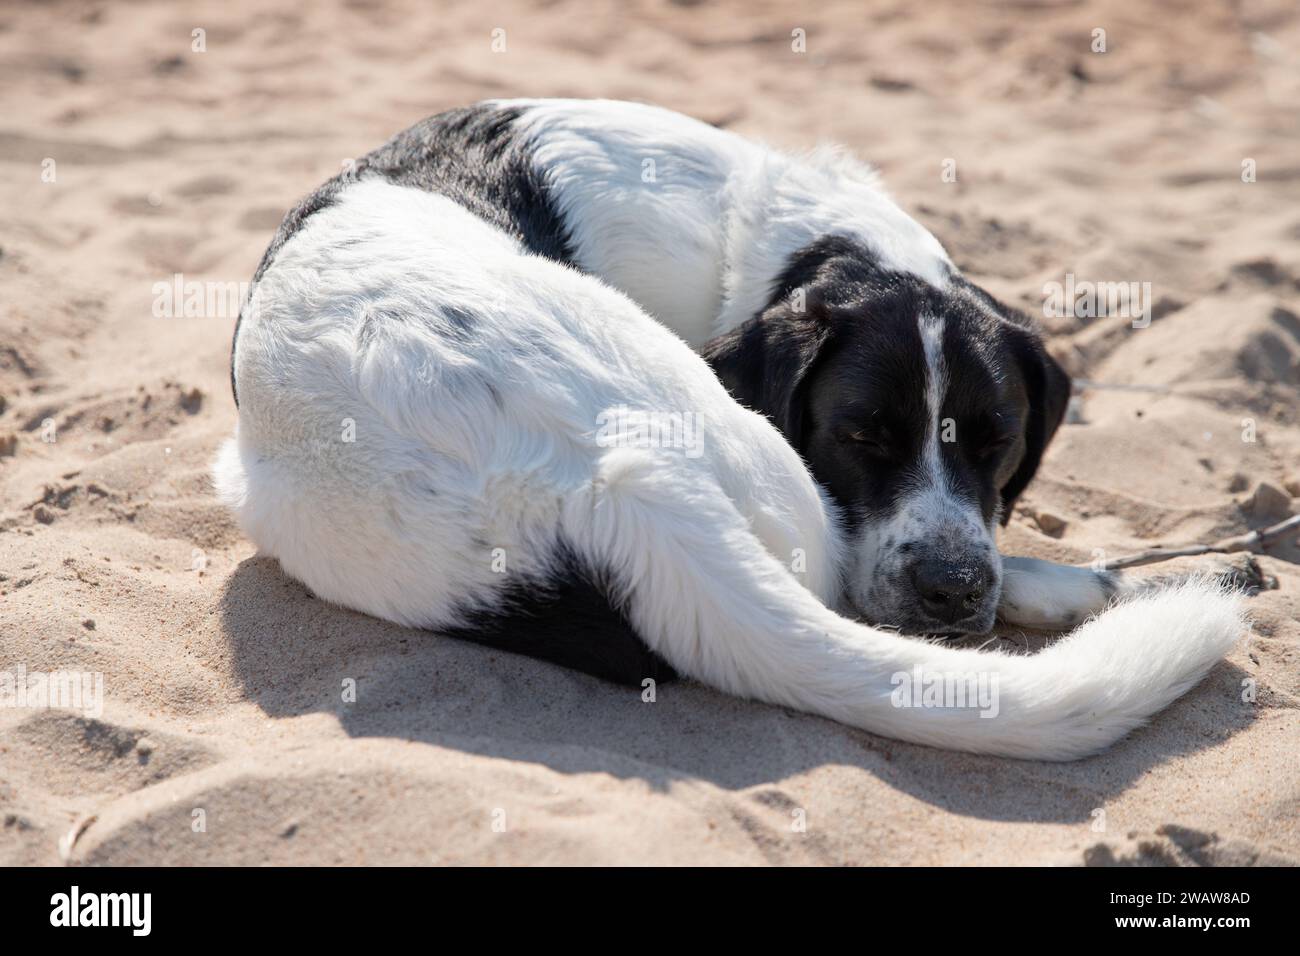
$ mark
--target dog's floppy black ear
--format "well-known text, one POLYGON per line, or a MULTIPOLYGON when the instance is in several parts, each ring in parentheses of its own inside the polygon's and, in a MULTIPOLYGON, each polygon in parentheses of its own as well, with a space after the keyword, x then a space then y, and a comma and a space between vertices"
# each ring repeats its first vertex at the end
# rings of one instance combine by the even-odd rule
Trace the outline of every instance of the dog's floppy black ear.
POLYGON ((730 394, 742 404, 767 416, 795 449, 801 452, 805 429, 806 407, 803 393, 812 369, 824 355, 832 338, 832 321, 828 310, 815 294, 808 294, 805 301, 786 299, 774 303, 759 317, 705 344, 701 352, 730 394))
POLYGON ((1024 453, 1019 465, 1000 491, 1003 506, 1002 523, 1008 522, 1015 501, 1031 481, 1038 468, 1045 450, 1064 417, 1071 391, 1071 379, 1059 364, 1045 349, 1036 334, 1017 330, 1013 346, 1025 385, 1028 403, 1028 412, 1024 430, 1024 453))

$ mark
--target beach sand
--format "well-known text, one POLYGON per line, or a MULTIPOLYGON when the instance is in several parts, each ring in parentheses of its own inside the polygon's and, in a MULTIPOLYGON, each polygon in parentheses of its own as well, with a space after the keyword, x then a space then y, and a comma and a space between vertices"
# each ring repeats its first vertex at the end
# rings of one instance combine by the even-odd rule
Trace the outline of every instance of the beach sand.
MULTIPOLYGON (((1154 546, 1212 540, 1275 522, 1300 504, 1300 16, 1289 0, 1223 5, 1198 2, 828 3, 435 3, 394 0, 282 6, 232 1, 12 4, 0 11, 0 671, 102 673, 103 713, 0 707, 0 864, 453 863, 1214 864, 1300 861, 1300 549, 1285 541, 1259 561, 1281 586, 1249 601, 1253 632, 1201 685, 1105 755, 1062 765, 967 756, 908 745, 684 682, 661 686, 655 699, 542 664, 384 623, 320 603, 256 552, 212 496, 207 466, 235 422, 227 365, 234 312, 156 316, 157 283, 246 283, 285 209, 344 165, 425 115, 492 95, 602 96, 655 102, 793 150, 833 140, 878 165, 897 199, 942 239, 958 265, 997 296, 1042 316, 1046 282, 1150 282, 1151 326, 1120 315, 1044 317, 1051 349, 1088 387, 1002 536, 1003 551, 1079 563, 1154 546)), ((1041 647, 1042 636, 1007 632, 1006 646, 1041 647)))

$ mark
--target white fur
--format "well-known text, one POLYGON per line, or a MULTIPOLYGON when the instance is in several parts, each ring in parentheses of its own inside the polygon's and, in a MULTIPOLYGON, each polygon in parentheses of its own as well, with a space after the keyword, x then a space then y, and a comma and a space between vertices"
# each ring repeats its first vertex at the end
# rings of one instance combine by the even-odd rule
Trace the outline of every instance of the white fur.
POLYGON ((731 693, 800 709, 882 734, 945 748, 1063 760, 1101 750, 1189 688, 1235 641, 1242 625, 1235 600, 1196 584, 1120 605, 1039 655, 1011 656, 936 646, 856 624, 832 612, 842 546, 835 517, 801 461, 770 422, 733 402, 701 358, 626 297, 598 280, 525 253, 517 243, 444 198, 373 181, 348 186, 335 204, 313 215, 279 253, 255 291, 237 351, 240 427, 216 461, 216 487, 253 540, 322 598, 406 625, 434 627, 453 622, 466 607, 499 601, 502 577, 492 572, 495 548, 518 573, 545 574, 561 539, 626 594, 628 616, 646 643, 682 673, 731 693), (996 674, 1000 691, 999 716, 982 719, 978 710, 898 708, 890 701, 894 676, 918 669, 996 674), (600 411, 616 407, 697 413, 704 423, 703 452, 602 446, 595 436, 600 411), (792 575, 788 564, 796 547, 804 553, 807 572, 792 575), (342 440, 354 422, 355 442, 342 440))
POLYGON ((519 124, 572 234, 577 260, 584 270, 607 280, 696 347, 752 318, 771 298, 774 281, 794 253, 824 235, 837 234, 857 238, 876 253, 886 267, 916 274, 938 286, 944 284, 953 267, 938 240, 890 200, 872 170, 838 151, 825 147, 802 159, 789 156, 669 110, 625 102, 601 100, 505 100, 498 103, 528 108, 519 124))

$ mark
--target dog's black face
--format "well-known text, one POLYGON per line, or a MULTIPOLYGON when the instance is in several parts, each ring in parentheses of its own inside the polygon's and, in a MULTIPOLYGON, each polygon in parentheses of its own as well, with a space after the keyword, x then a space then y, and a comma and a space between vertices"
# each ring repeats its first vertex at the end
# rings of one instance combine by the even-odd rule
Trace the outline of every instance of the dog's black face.
POLYGON ((992 626, 1001 586, 1001 562, 994 543, 994 527, 1029 481, 1068 401, 1069 381, 1026 322, 959 277, 940 290, 915 277, 878 271, 857 245, 832 238, 818 245, 816 263, 789 282, 760 318, 706 346, 706 356, 736 399, 772 417, 843 511, 851 547, 845 581, 848 600, 869 620, 916 633, 949 634, 987 631, 992 626))

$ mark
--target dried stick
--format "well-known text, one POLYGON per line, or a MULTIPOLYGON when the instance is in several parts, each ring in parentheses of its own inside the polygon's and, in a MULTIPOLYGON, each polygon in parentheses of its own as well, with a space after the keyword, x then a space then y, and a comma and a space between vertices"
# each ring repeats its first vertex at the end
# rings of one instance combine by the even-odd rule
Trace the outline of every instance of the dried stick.
POLYGON ((1178 557, 1245 552, 1257 552, 1291 532, 1300 532, 1300 514, 1272 526, 1243 535, 1227 538, 1210 545, 1192 545, 1171 549, 1158 548, 1101 562, 1095 566, 1102 570, 1115 570, 1155 563, 1178 557))

